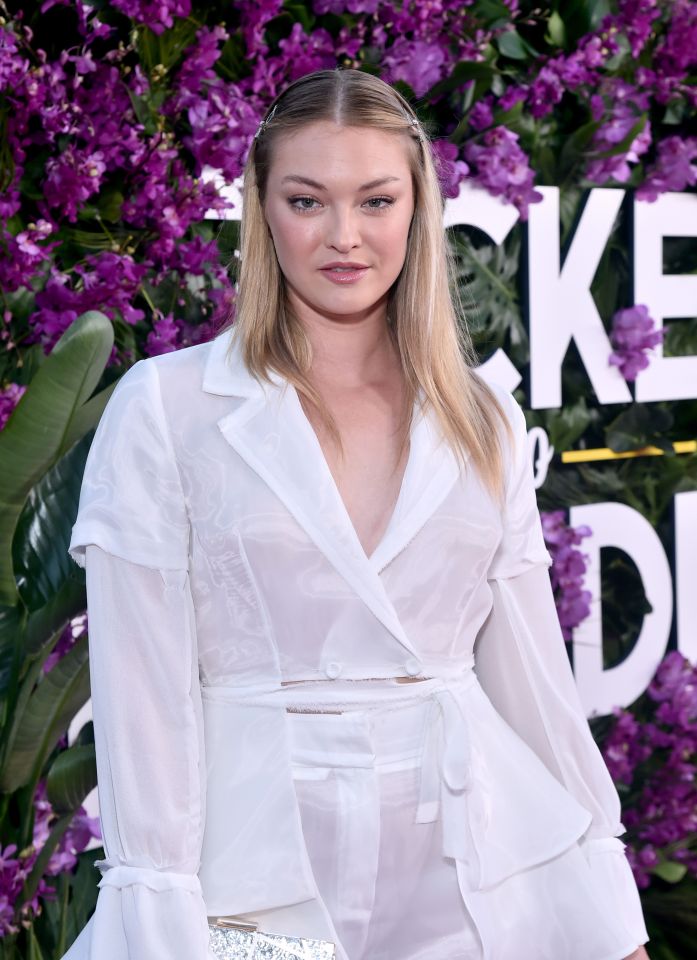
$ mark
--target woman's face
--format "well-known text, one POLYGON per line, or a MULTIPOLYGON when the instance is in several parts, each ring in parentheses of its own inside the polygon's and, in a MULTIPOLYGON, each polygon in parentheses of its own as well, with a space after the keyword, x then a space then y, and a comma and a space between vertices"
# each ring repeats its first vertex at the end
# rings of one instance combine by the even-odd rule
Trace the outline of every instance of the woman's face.
POLYGON ((402 269, 415 202, 405 136, 370 128, 340 127, 329 121, 317 121, 279 139, 274 147, 268 178, 264 210, 291 302, 301 320, 313 315, 340 322, 363 319, 378 314, 384 316, 387 293, 402 269), (352 269, 336 270, 333 265, 349 265, 352 269))

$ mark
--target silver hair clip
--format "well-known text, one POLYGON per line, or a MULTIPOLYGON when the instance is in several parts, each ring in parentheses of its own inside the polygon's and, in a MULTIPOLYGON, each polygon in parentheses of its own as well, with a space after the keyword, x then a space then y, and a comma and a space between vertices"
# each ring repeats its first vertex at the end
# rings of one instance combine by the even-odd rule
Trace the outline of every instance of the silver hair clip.
POLYGON ((407 116, 410 124, 415 130, 417 134, 420 141, 423 142, 424 138, 423 133, 420 127, 418 118, 415 116, 411 117, 407 116))
POLYGON ((271 120, 275 113, 277 108, 277 104, 275 104, 270 113, 266 118, 261 121, 254 136, 255 141, 264 130, 266 126, 271 120))

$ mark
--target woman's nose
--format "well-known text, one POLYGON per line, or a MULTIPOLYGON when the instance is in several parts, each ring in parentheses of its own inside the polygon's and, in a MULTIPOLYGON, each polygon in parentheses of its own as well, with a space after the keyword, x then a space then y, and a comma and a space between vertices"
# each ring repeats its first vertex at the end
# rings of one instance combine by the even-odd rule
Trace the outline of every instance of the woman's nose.
POLYGON ((360 232, 357 215, 354 211, 345 209, 335 209, 327 219, 326 226, 325 242, 327 246, 345 252, 360 245, 360 232))

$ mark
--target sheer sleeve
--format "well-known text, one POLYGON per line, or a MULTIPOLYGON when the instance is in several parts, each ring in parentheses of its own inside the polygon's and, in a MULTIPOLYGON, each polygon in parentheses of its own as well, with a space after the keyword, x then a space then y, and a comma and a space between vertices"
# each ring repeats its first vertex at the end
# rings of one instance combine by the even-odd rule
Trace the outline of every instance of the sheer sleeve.
POLYGON ((63 960, 209 960, 207 912, 198 875, 204 823, 206 780, 196 629, 188 566, 189 534, 188 514, 153 358, 137 362, 119 381, 102 415, 87 458, 69 552, 86 574, 91 700, 94 723, 100 817, 106 859, 96 862, 101 872, 96 909, 63 960))
POLYGON ((105 859, 97 862, 103 874, 95 911, 64 960, 205 960, 209 957, 207 915, 197 874, 201 850, 205 788, 201 709, 193 614, 187 571, 159 571, 115 557, 92 543, 85 550, 88 609, 90 672, 97 764, 99 804, 105 859))
POLYGON ((558 618, 548 569, 552 561, 544 543, 530 460, 527 455, 527 435, 524 413, 511 394, 507 394, 516 444, 510 460, 502 540, 489 568, 488 579, 493 598, 492 609, 474 644, 476 669, 480 683, 499 714, 536 753, 552 774, 592 815, 592 822, 579 843, 594 876, 594 884, 639 946, 648 941, 638 889, 620 837, 624 832, 619 795, 590 729, 574 679, 558 618))

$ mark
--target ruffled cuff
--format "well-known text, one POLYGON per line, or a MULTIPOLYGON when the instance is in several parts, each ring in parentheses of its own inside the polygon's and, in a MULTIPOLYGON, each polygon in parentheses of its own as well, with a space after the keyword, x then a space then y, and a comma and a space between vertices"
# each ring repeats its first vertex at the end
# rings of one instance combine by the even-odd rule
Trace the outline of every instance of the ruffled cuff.
POLYGON ((613 915, 623 924, 634 943, 634 949, 648 942, 649 938, 645 924, 639 893, 631 867, 625 853, 626 844, 617 837, 583 839, 578 842, 593 873, 594 885, 604 901, 610 908, 613 915))
POLYGON ((198 876, 130 866, 113 866, 105 872, 99 884, 100 889, 94 913, 62 960, 215 960, 209 946, 207 912, 198 876))

